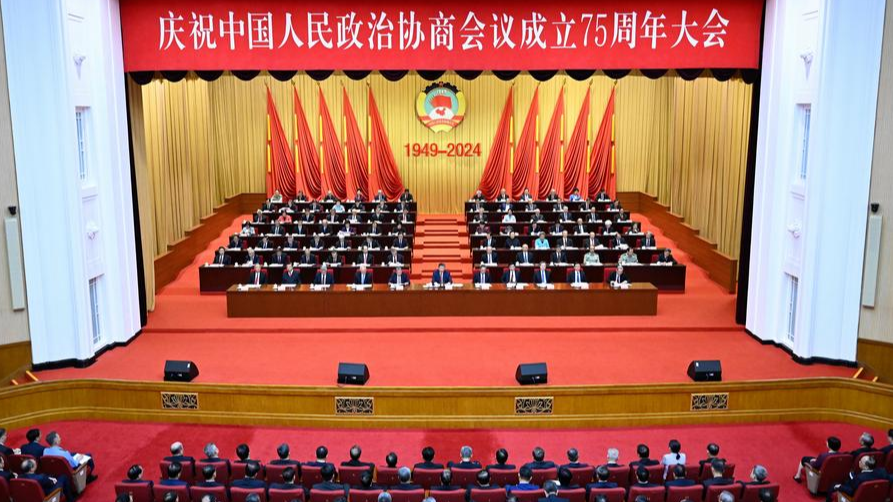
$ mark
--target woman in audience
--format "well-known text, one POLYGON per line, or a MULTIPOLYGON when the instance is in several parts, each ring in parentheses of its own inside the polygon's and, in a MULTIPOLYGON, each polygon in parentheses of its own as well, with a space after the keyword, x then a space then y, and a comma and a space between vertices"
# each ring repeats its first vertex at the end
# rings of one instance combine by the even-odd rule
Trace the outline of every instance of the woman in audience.
POLYGON ((661 464, 664 465, 664 477, 666 478, 669 471, 672 467, 678 464, 684 465, 686 462, 686 455, 681 452, 681 443, 675 439, 669 440, 669 453, 665 454, 661 460, 661 464))

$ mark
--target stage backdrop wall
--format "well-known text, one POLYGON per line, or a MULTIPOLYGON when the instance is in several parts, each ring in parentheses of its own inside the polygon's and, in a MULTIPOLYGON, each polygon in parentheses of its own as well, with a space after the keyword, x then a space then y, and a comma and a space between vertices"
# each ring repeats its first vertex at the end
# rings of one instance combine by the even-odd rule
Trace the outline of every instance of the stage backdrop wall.
POLYGON ((404 181, 417 197, 422 213, 457 213, 477 186, 509 88, 514 85, 514 136, 518 138, 535 88, 540 88, 540 140, 544 136, 561 86, 566 86, 565 137, 569 137, 587 87, 591 85, 592 135, 596 132, 612 86, 616 84, 617 190, 650 192, 718 244, 721 251, 737 257, 751 92, 751 87, 736 78, 723 83, 707 76, 690 82, 672 75, 653 80, 634 74, 616 82, 601 73, 582 83, 560 74, 542 84, 526 74, 507 83, 486 72, 471 82, 449 72, 441 79, 454 84, 464 93, 468 104, 465 120, 449 133, 434 133, 421 124, 415 112, 416 97, 430 82, 412 73, 393 83, 374 73, 361 82, 337 74, 320 83, 301 73, 288 82, 280 82, 265 73, 245 82, 228 73, 209 83, 191 74, 177 83, 158 79, 142 87, 131 85, 131 107, 140 109, 132 115, 144 125, 145 164, 137 163, 150 187, 153 225, 147 225, 158 255, 229 197, 244 192, 264 192, 266 116, 265 85, 270 86, 287 138, 294 139, 292 86, 297 87, 314 139, 318 141, 318 88, 322 90, 342 139, 342 85, 347 90, 365 140, 367 111, 366 86, 373 88, 404 181), (479 157, 412 156, 413 144, 437 143, 441 151, 451 143, 481 144, 479 157))

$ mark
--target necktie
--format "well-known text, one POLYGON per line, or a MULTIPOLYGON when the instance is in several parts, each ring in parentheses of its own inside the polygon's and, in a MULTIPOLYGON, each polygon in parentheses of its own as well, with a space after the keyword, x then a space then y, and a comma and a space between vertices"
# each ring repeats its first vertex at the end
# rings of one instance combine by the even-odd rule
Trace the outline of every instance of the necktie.
POLYGON ((516 282, 515 278, 515 274, 516 273, 512 272, 510 274, 510 283, 514 283, 516 282))
POLYGON ((575 272, 575 278, 574 282, 579 284, 580 280, 579 272, 575 272))
POLYGON ((260 274, 256 272, 255 275, 255 285, 259 285, 259 282, 260 274))
POLYGON ((362 274, 361 275, 361 284, 365 284, 365 273, 364 273, 362 274))

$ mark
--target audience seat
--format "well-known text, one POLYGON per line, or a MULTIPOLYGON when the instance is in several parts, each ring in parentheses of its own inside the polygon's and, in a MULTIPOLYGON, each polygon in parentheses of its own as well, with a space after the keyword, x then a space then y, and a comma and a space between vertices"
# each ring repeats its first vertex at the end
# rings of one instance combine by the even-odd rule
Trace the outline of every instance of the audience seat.
POLYGON ((9 484, 9 492, 12 499, 16 502, 59 502, 63 499, 61 489, 57 489, 45 496, 40 484, 36 480, 28 479, 12 479, 9 484))
MULTIPOLYGON (((225 502, 229 501, 229 495, 225 486, 211 487, 205 487, 191 486, 190 491, 192 496, 195 500, 200 502, 202 497, 207 494, 210 494, 214 496, 218 502, 225 502)), ((137 502, 135 499, 133 502, 137 502)))
POLYGON ((769 489, 774 495, 777 501, 780 488, 779 484, 775 483, 769 483, 762 485, 745 485, 742 492, 741 502, 759 502, 759 494, 762 489, 769 489))
POLYGON ((542 490, 516 490, 511 493, 517 500, 517 502, 537 502, 541 498, 545 496, 542 490))
POLYGON ((507 469, 490 469, 491 483, 503 487, 510 485, 514 485, 519 483, 519 478, 517 470, 507 469))
POLYGON ((460 487, 477 484, 476 477, 480 469, 468 469, 455 468, 451 469, 452 475, 452 484, 460 487))
POLYGON ((376 472, 376 479, 377 483, 383 486, 390 486, 398 484, 399 480, 397 475, 398 467, 377 467, 376 472))
POLYGON ((323 480, 321 474, 321 466, 302 465, 302 469, 301 482, 306 490, 310 490, 314 484, 321 483, 323 480))
POLYGON ((684 499, 689 499, 693 502, 701 502, 703 495, 703 486, 699 485, 694 485, 692 486, 672 486, 668 487, 666 497, 666 502, 680 502, 684 499))
POLYGON ((274 483, 281 483, 285 481, 282 478, 282 473, 288 468, 292 468, 296 470, 296 482, 300 482, 300 471, 299 466, 292 465, 268 464, 265 469, 266 482, 269 484, 274 483))
MULTIPOLYGON (((506 493, 504 488, 473 488, 471 491, 471 500, 475 502, 506 502, 506 493)), ((398 502, 396 499, 394 502, 398 502)))
POLYGON ((368 466, 342 466, 338 468, 339 479, 340 483, 356 486, 360 485, 360 478, 363 473, 368 471, 372 471, 374 467, 368 466))
MULTIPOLYGON (((703 481, 712 477, 712 472, 711 468, 709 464, 704 464, 699 477, 698 482, 703 483, 703 481)), ((735 463, 726 462, 723 476, 730 479, 734 479, 735 469, 735 463)))
POLYGON ((532 474, 531 483, 540 486, 544 485, 545 481, 550 480, 557 480, 558 468, 551 468, 549 469, 532 469, 532 474))
POLYGON ((632 485, 629 490, 627 500, 631 501, 635 501, 638 496, 644 496, 651 502, 663 502, 665 496, 666 490, 663 486, 651 487, 644 487, 632 485))
POLYGON ((629 477, 630 468, 627 466, 617 466, 615 467, 609 467, 609 481, 612 482, 617 483, 619 487, 624 488, 628 488, 630 484, 630 475, 629 477))
POLYGON ((719 495, 724 491, 728 491, 733 494, 736 500, 738 501, 742 487, 739 483, 734 483, 729 485, 712 485, 708 487, 704 498, 704 502, 718 502, 719 495))
POLYGON ((0 477, 0 502, 10 502, 11 499, 10 496, 9 486, 5 478, 0 477))
POLYGON ((324 490, 310 489, 310 502, 333 502, 340 497, 344 497, 344 492, 341 490, 324 490))
POLYGON ((603 280, 604 284, 609 282, 609 278, 612 273, 616 271, 616 267, 607 267, 607 265, 604 269, 603 274, 603 280))
POLYGON ((443 469, 436 469, 418 468, 413 470, 412 475, 412 479, 414 483, 420 485, 428 491, 433 486, 440 484, 440 477, 443 472, 443 469))
POLYGON ((626 494, 626 490, 620 486, 616 488, 610 488, 594 489, 590 491, 588 502, 594 502, 597 495, 605 495, 607 502, 625 502, 626 494))
POLYGON ((230 473, 229 464, 225 462, 208 462, 198 461, 195 468, 196 472, 201 472, 204 467, 208 465, 215 467, 216 473, 216 481, 225 485, 229 485, 231 477, 230 473))
POLYGON ((651 258, 651 263, 657 263, 658 261, 659 255, 657 254, 653 254, 651 258))
MULTIPOLYGON (((664 479, 663 475, 665 467, 661 464, 656 464, 658 465, 644 466, 649 473, 649 482, 657 484, 662 484, 664 479)), ((634 467, 630 466, 629 471, 629 486, 631 487, 635 485, 637 481, 637 477, 636 473, 638 466, 634 467)))
POLYGON ((422 502, 425 498, 425 489, 419 489, 417 490, 402 490, 390 491, 393 502, 422 502))
POLYGON ((845 481, 849 474, 852 463, 852 456, 845 453, 829 455, 822 464, 821 469, 817 470, 807 464, 805 467, 807 486, 808 491, 814 495, 826 493, 830 488, 845 481))
MULTIPOLYGON (((188 484, 192 485, 194 481, 193 463, 186 463, 181 463, 182 470, 181 472, 180 479, 187 482, 188 484)), ((172 463, 169 461, 162 460, 159 464, 162 479, 167 479, 168 466, 172 463)))
MULTIPOLYGON (((268 498, 269 502, 291 502, 296 500, 302 502, 304 501, 304 495, 303 490, 292 490, 270 489, 268 491, 268 498)), ((350 495, 353 495, 352 491, 350 495)))
POLYGON ((49 455, 45 455, 40 458, 38 470, 52 477, 58 478, 62 476, 67 476, 73 493, 80 494, 85 490, 87 484, 88 468, 86 464, 80 465, 77 469, 72 468, 68 460, 62 457, 49 455))
POLYGON ((248 488, 230 487, 230 498, 231 502, 245 502, 245 501, 249 494, 256 493, 260 498, 260 502, 266 502, 267 498, 265 488, 248 488))
POLYGON ((437 502, 466 502, 465 497, 467 491, 460 489, 456 490, 446 491, 440 491, 432 492, 431 496, 435 498, 437 502))
MULTIPOLYGON (((379 495, 384 491, 380 489, 365 490, 361 489, 351 489, 349 493, 350 502, 377 502, 379 495)), ((272 500, 272 492, 270 502, 279 502, 272 500)), ((284 502, 290 502, 289 500, 284 502)))
POLYGON ((592 466, 583 467, 569 468, 572 475, 572 479, 571 483, 585 487, 588 483, 592 482, 595 469, 596 468, 592 466))
POLYGON ((852 467, 851 468, 851 472, 857 472, 860 470, 859 463, 863 457, 873 457, 876 462, 876 466, 884 466, 884 456, 883 452, 876 451, 874 452, 869 452, 863 453, 853 459, 852 467))
POLYGON ((177 493, 178 499, 179 502, 187 502, 191 501, 190 491, 188 486, 158 486, 154 491, 154 498, 155 502, 163 502, 164 495, 169 492, 173 492, 177 493))
MULTIPOLYGON (((685 465, 686 471, 686 479, 690 479, 698 483, 700 479, 700 465, 697 464, 693 465, 685 465)), ((668 473, 672 472, 671 468, 668 473)))
POLYGON ((887 454, 885 463, 885 467, 886 471, 892 475, 893 475, 893 452, 891 452, 887 454))
POLYGON ((576 488, 572 489, 559 489, 558 497, 566 499, 570 502, 586 502, 586 492, 585 488, 576 488))
POLYGON ((25 454, 13 454, 8 456, 7 463, 7 469, 19 475, 23 474, 22 470, 21 465, 24 460, 36 460, 33 456, 25 454))
POLYGON ((853 497, 850 497, 844 493, 838 492, 838 498, 839 502, 885 502, 890 489, 890 482, 886 480, 878 480, 874 481, 869 481, 862 483, 856 491, 853 497))
MULTIPOLYGON (((153 502, 154 498, 153 491, 153 487, 147 483, 129 483, 119 482, 115 484, 115 494, 117 495, 127 493, 132 497, 133 502, 153 502)), ((0 495, 0 500, 5 501, 9 499, 4 499, 0 495)))

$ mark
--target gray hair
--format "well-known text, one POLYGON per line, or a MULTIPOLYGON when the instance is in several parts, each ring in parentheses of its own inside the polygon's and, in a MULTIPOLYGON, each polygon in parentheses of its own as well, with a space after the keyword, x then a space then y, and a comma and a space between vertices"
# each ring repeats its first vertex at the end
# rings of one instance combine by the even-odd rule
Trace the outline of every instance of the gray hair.
POLYGON ((756 480, 761 482, 765 480, 768 476, 768 471, 764 466, 760 465, 755 465, 753 469, 753 475, 756 480))
POLYGON ((208 443, 204 448, 204 452, 206 456, 206 457, 211 458, 218 454, 219 450, 217 446, 212 442, 213 443, 208 443))
POLYGON ((170 450, 172 454, 177 455, 182 454, 184 447, 182 443, 183 442, 177 441, 173 443, 172 443, 170 447, 170 450))
POLYGON ((460 450, 460 455, 462 459, 466 459, 471 458, 473 454, 473 449, 469 446, 462 446, 460 450))
POLYGON ((399 481, 402 483, 408 483, 411 478, 411 471, 408 467, 404 466, 399 468, 397 473, 399 481))
POLYGON ((607 457, 609 461, 613 461, 616 462, 619 458, 619 454, 620 456, 619 450, 616 448, 609 448, 607 451, 607 457))
POLYGON ((725 490, 720 493, 718 500, 720 502, 735 502, 735 498, 733 494, 730 492, 725 490))
POLYGON ((422 502, 436 502, 435 498, 428 496, 430 497, 425 498, 422 502))
POLYGON ((378 502, 392 502, 392 496, 387 492, 383 492, 378 495, 378 502))
POLYGON ((873 445, 874 443, 874 439, 873 435, 868 432, 864 432, 861 436, 860 439, 860 443, 864 444, 864 445, 869 447, 873 445))

